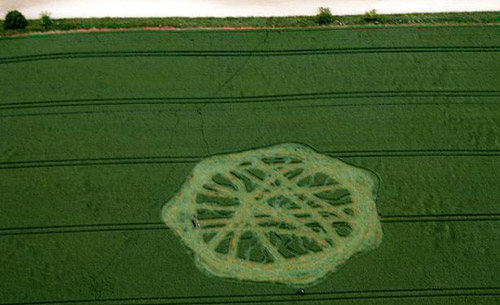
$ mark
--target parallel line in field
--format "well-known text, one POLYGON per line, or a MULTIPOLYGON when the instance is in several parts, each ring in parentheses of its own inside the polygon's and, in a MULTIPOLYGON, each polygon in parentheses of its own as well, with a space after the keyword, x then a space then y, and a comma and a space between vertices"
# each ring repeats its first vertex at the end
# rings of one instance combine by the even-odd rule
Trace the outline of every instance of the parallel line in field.
MULTIPOLYGON (((23 227, 5 228, 0 228, 0 236, 24 235, 43 234, 78 233, 101 232, 130 231, 165 230, 169 229, 164 223, 158 222, 151 222, 147 223, 125 223, 103 224, 64 225, 56 226, 23 227)), ((489 214, 447 214, 425 215, 396 215, 380 216, 381 223, 403 223, 426 222, 444 222, 459 221, 463 222, 476 221, 500 221, 500 214, 495 213, 489 214)))
POLYGON ((53 234, 76 233, 103 232, 130 231, 166 230, 169 229, 165 224, 161 223, 119 223, 115 224, 94 224, 72 225, 53 226, 37 227, 29 227, 7 228, 0 228, 0 236, 25 235, 53 234))
POLYGON ((437 156, 500 156, 500 150, 496 149, 424 149, 420 150, 414 149, 416 150, 363 150, 355 151, 357 150, 334 151, 326 151, 320 152, 334 157, 409 157, 420 156, 424 157, 437 156))
POLYGON ((97 299, 63 300, 56 300, 15 303, 8 303, 11 305, 75 304, 82 303, 115 304, 136 304, 140 305, 153 304, 195 304, 199 305, 206 304, 235 304, 269 302, 271 303, 329 301, 354 300, 413 298, 457 297, 479 297, 500 296, 500 288, 496 287, 483 287, 477 288, 460 287, 456 288, 427 288, 405 289, 390 289, 350 291, 316 292, 310 292, 303 296, 297 296, 292 293, 229 295, 188 296, 172 297, 168 296, 162 297, 107 298, 97 299))
POLYGON ((445 222, 458 221, 496 221, 500 220, 500 214, 494 213, 490 214, 446 214, 424 215, 396 215, 380 216, 380 221, 383 223, 403 223, 426 222, 440 222, 447 221, 445 222))
MULTIPOLYGON (((9 161, 0 162, 0 170, 5 169, 40 168, 53 167, 91 166, 108 165, 163 164, 195 164, 207 156, 160 156, 158 157, 129 157, 107 158, 68 159, 52 160, 9 161)), ((457 150, 375 150, 353 151, 327 151, 321 152, 334 157, 342 157, 346 158, 361 157, 433 157, 460 156, 483 157, 495 157, 500 156, 500 150, 496 149, 488 150, 472 150, 457 150)))
MULTIPOLYGON (((131 98, 107 98, 85 99, 75 99, 44 101, 21 102, 11 103, 0 103, 0 110, 39 108, 64 107, 91 106, 143 105, 195 105, 199 104, 203 105, 212 104, 250 104, 293 101, 334 99, 373 98, 396 98, 400 97, 409 98, 434 97, 500 97, 500 90, 422 90, 418 91, 368 91, 346 92, 323 92, 299 94, 265 95, 257 96, 235 97, 153 97, 131 98)), ((359 103, 355 104, 351 103, 338 104, 318 105, 324 107, 375 106, 417 104, 465 104, 467 103, 439 102, 405 102, 401 103, 359 103)), ((307 105, 308 108, 315 105, 307 105)))
POLYGON ((79 58, 103 58, 110 57, 114 58, 121 57, 237 57, 260 56, 296 56, 319 55, 363 54, 380 53, 465 53, 500 52, 500 46, 450 46, 448 47, 390 47, 368 48, 335 48, 313 49, 273 50, 195 50, 191 51, 187 50, 167 51, 118 51, 96 52, 60 52, 44 54, 31 55, 7 57, 0 58, 0 64, 17 63, 34 61, 79 58))
MULTIPOLYGON (((375 107, 398 106, 418 106, 441 105, 470 105, 474 106, 483 105, 491 105, 500 106, 500 102, 465 102, 447 101, 445 102, 409 102, 387 103, 363 103, 349 104, 345 103, 305 105, 294 105, 278 106, 282 108, 290 109, 295 108, 306 108, 310 109, 315 108, 355 107, 375 107)), ((77 111, 40 112, 36 112, 15 114, 0 115, 0 118, 31 117, 38 116, 82 115, 97 114, 135 113, 133 114, 146 113, 153 113, 170 112, 166 110, 150 109, 149 110, 142 108, 144 109, 127 110, 123 109, 119 110, 99 110, 77 111)), ((149 103, 140 103, 135 105, 148 106, 153 106, 149 103)), ((117 105, 115 104, 108 104, 106 105, 93 105, 99 107, 117 105)), ((82 105, 64 105, 64 107, 76 107, 82 105)), ((167 106, 172 105, 169 103, 164 103, 160 105, 167 106)), ((22 107, 25 108, 38 108, 35 106, 31 107, 22 107)), ((49 106, 52 107, 59 107, 57 106, 49 106)), ((84 105, 84 107, 90 105, 84 105)), ((128 105, 133 105, 129 103, 128 105)), ((2 111, 1 106, 0 111, 2 111)))
POLYGON ((84 159, 60 160, 48 160, 32 161, 0 162, 0 170, 5 169, 37 168, 51 167, 86 166, 109 165, 124 165, 147 164, 180 164, 187 163, 191 164, 199 162, 203 157, 136 157, 138 158, 131 157, 129 158, 106 158, 84 159))
POLYGON ((472 52, 476 53, 483 52, 499 52, 500 46, 450 46, 448 47, 390 47, 368 48, 335 48, 313 49, 273 50, 195 50, 191 51, 187 50, 167 51, 118 51, 96 52, 60 52, 44 54, 8 57, 0 58, 0 64, 25 62, 32 61, 48 60, 72 58, 92 58, 115 57, 149 57, 153 56, 170 57, 236 57, 259 56, 293 56, 316 55, 355 54, 378 53, 414 53, 459 52, 472 52))

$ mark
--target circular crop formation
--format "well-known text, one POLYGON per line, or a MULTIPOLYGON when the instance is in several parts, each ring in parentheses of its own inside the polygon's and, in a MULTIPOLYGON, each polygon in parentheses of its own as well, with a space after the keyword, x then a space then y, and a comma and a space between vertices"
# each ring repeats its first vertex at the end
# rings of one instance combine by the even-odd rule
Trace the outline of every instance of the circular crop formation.
POLYGON ((371 172, 345 163, 337 159, 320 154, 305 146, 297 144, 282 144, 275 146, 231 154, 209 157, 197 164, 180 190, 163 208, 162 217, 165 222, 195 254, 195 260, 199 268, 210 275, 243 280, 277 282, 295 286, 303 286, 316 283, 354 255, 374 248, 381 243, 382 233, 375 205, 378 178, 371 172))

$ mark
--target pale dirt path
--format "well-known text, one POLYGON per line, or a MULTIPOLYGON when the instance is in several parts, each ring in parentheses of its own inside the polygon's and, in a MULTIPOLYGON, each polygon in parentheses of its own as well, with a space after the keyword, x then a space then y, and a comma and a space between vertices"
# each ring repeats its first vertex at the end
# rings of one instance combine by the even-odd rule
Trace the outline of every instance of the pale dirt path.
POLYGON ((279 16, 302 15, 313 15, 320 6, 330 7, 333 14, 341 15, 360 14, 375 8, 380 13, 438 12, 481 11, 500 11, 500 0, 0 0, 0 16, 4 16, 8 10, 19 9, 29 18, 38 18, 42 11, 50 11, 53 18, 79 17, 156 17, 179 16, 191 17, 212 16, 216 17, 235 16, 279 16))

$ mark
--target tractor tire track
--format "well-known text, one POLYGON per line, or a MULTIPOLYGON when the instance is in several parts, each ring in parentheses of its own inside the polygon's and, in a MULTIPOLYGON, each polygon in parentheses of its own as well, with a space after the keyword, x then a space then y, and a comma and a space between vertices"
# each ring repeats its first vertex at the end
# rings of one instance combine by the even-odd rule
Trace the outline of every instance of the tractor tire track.
POLYGON ((500 287, 486 287, 478 288, 460 287, 458 288, 438 288, 394 289, 367 290, 353 291, 315 292, 308 293, 304 296, 296 296, 292 293, 288 294, 282 293, 275 294, 231 295, 185 296, 177 297, 148 297, 126 298, 87 299, 73 300, 61 300, 17 303, 8 303, 11 305, 47 305, 70 304, 103 304, 107 305, 118 304, 135 304, 139 305, 160 304, 189 304, 204 305, 227 304, 279 303, 329 301, 358 300, 393 299, 415 298, 460 297, 483 297, 500 296, 500 287))
MULTIPOLYGON (((66 159, 52 160, 7 161, 0 162, 0 170, 7 169, 39 168, 56 167, 60 167, 112 165, 129 165, 152 164, 195 164, 207 156, 166 156, 150 157, 146 156, 144 157, 127 157, 105 158, 66 159)), ((495 157, 500 156, 500 150, 497 149, 485 150, 464 149, 460 150, 376 150, 354 151, 327 151, 321 152, 334 157, 343 157, 347 158, 356 157, 418 157, 441 156, 445 157, 452 156, 477 157, 495 157)))
MULTIPOLYGON (((382 91, 336 92, 263 96, 235 97, 195 97, 187 98, 165 97, 122 98, 81 99, 6 103, 0 104, 0 111, 11 110, 86 107, 127 106, 167 106, 212 105, 231 104, 235 105, 242 104, 266 104, 293 101, 328 100, 367 98, 409 98, 462 97, 475 98, 500 97, 500 90, 475 91, 382 91)), ((321 107, 365 107, 411 105, 445 105, 449 104, 464 105, 477 105, 481 104, 492 105, 500 105, 500 100, 496 102, 483 102, 423 101, 390 102, 378 103, 336 103, 297 105, 284 105, 290 108, 297 108, 306 107, 310 108, 321 107)), ((69 111, 22 113, 0 115, 0 117, 34 116, 68 114, 85 114, 115 112, 135 112, 131 110, 90 110, 88 111, 69 111)), ((138 112, 143 110, 135 110, 138 112)))
POLYGON ((47 60, 73 59, 80 58, 109 58, 132 57, 237 57, 260 56, 300 56, 323 55, 341 55, 370 54, 377 53, 381 54, 386 53, 392 54, 411 53, 480 53, 491 52, 495 53, 500 51, 500 46, 450 46, 448 47, 389 47, 367 48, 336 48, 314 49, 278 50, 199 50, 187 51, 189 50, 167 51, 130 51, 86 52, 66 52, 31 55, 6 57, 0 58, 0 64, 11 64, 47 60))
MULTIPOLYGON (((52 226, 23 227, 5 228, 0 228, 0 236, 29 235, 77 233, 129 231, 169 230, 169 229, 164 223, 158 222, 150 222, 146 223, 125 223, 103 224, 60 225, 52 226)), ((399 224, 421 222, 467 222, 496 221, 500 221, 500 213, 493 213, 489 214, 447 214, 425 215, 379 215, 381 223, 392 223, 399 224)))

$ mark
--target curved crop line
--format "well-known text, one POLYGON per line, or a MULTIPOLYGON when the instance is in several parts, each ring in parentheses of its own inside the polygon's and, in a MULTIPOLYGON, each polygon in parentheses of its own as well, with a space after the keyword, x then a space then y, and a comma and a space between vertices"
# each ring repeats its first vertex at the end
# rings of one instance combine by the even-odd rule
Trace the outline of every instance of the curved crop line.
MULTIPOLYGON (((140 304, 161 304, 160 301, 170 302, 165 304, 173 304, 173 301, 182 301, 176 304, 224 304, 237 302, 241 303, 250 302, 295 302, 299 301, 304 302, 319 300, 340 300, 346 298, 359 298, 364 299, 377 298, 420 297, 426 297, 441 296, 445 297, 460 296, 493 296, 500 295, 500 287, 459 287, 457 288, 425 288, 403 289, 357 290, 325 292, 311 292, 301 297, 294 297, 293 293, 260 294, 230 295, 181 296, 177 297, 166 296, 164 297, 151 297, 117 298, 86 299, 74 300, 58 300, 27 302, 9 303, 9 305, 41 305, 85 303, 100 303, 133 302, 140 302, 140 304), (275 297, 291 297, 286 299, 274 300, 276 299, 267 300, 263 299, 255 300, 255 298, 271 298, 275 297), (203 300, 201 299, 212 300, 210 301, 195 303, 184 303, 190 300, 203 300), (215 299, 237 299, 239 298, 252 300, 220 301, 215 299), (330 296, 327 298, 316 298, 319 296, 330 296), (372 294, 371 296, 366 294, 372 294)), ((0 305, 6 305, 6 303, 1 303, 0 305)))
POLYGON ((168 51, 124 51, 92 52, 66 52, 8 57, 0 58, 0 64, 18 63, 25 62, 47 60, 69 59, 76 58, 100 58, 137 57, 218 57, 236 57, 259 56, 293 56, 316 55, 366 54, 373 53, 408 53, 467 52, 472 52, 476 53, 483 52, 500 52, 500 46, 451 46, 449 47, 390 47, 368 48, 335 48, 313 49, 277 50, 198 50, 192 51, 188 50, 168 51))
MULTIPOLYGON (((0 170, 5 169, 40 168, 51 167, 86 166, 113 165, 129 165, 152 164, 193 164, 202 160, 205 156, 165 156, 161 157, 132 157, 110 158, 96 158, 74 159, 52 160, 14 161, 10 161, 0 162, 0 170)), ((469 156, 492 157, 500 156, 500 150, 472 150, 395 150, 341 151, 330 151, 322 152, 333 157, 411 157, 448 156, 469 156)))
MULTIPOLYGON (((104 232, 123 231, 169 230, 169 228, 163 223, 152 222, 148 223, 126 223, 104 224, 91 224, 73 225, 51 226, 1 228, 0 229, 0 236, 22 235, 45 234, 74 233, 104 232)), ((500 221, 500 213, 492 213, 490 214, 447 214, 425 215, 396 215, 380 216, 380 221, 384 223, 401 223, 428 222, 473 221, 500 221)))

